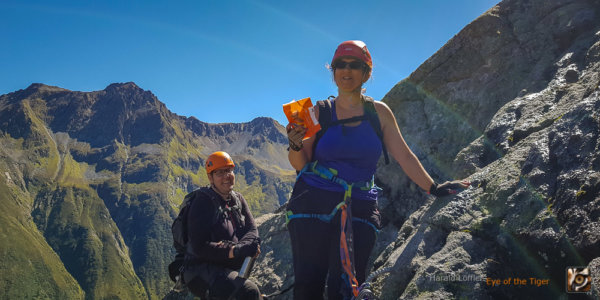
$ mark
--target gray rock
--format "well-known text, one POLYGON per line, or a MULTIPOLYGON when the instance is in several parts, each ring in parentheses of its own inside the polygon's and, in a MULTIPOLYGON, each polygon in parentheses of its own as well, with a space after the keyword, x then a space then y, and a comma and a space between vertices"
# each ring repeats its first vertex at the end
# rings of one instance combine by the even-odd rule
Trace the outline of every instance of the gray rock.
POLYGON ((600 297, 600 257, 598 257, 591 261, 588 267, 590 271, 592 279, 592 284, 593 294, 596 298, 600 297))
MULTIPOLYGON (((257 224, 259 228, 259 233, 262 240, 261 247, 261 254, 257 259, 255 263, 255 267, 252 273, 251 278, 256 281, 261 288, 261 292, 268 295, 283 290, 293 284, 294 280, 291 246, 286 224, 285 211, 277 213, 264 215, 256 219, 257 224)), ((292 290, 277 297, 277 299, 292 299, 292 290)))

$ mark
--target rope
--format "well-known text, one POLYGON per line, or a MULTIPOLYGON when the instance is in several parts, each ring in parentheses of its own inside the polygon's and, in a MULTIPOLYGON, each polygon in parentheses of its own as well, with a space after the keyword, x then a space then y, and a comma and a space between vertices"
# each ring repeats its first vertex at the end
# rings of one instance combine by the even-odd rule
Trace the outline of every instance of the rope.
POLYGON ((357 296, 353 297, 352 300, 356 300, 371 299, 371 300, 376 299, 376 298, 370 288, 370 282, 380 275, 393 271, 393 267, 385 267, 387 268, 380 269, 370 274, 365 281, 359 288, 359 292, 357 296))

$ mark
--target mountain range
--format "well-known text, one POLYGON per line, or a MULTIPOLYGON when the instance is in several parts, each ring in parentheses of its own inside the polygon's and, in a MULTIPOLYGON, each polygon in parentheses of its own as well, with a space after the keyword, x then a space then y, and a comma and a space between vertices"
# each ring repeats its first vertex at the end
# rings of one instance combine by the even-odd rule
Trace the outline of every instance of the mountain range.
POLYGON ((195 189, 208 184, 204 163, 205 158, 214 151, 223 150, 232 154, 236 164, 236 189, 244 194, 255 216, 273 211, 286 201, 296 175, 287 161, 287 139, 282 126, 271 118, 259 118, 243 124, 210 124, 173 114, 151 93, 130 82, 110 85, 101 91, 80 92, 39 84, 0 97, 0 201, 3 205, 0 218, 2 259, 2 275, 0 279, 0 293, 11 299, 49 298, 56 299, 126 299, 161 298, 171 288, 166 268, 174 256, 170 226, 185 195, 195 189))

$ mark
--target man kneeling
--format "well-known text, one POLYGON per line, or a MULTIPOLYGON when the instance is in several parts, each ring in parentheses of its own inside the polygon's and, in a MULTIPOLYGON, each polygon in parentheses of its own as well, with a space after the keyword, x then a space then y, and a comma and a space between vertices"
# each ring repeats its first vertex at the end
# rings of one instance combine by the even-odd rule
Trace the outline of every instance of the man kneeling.
POLYGON ((204 187, 191 193, 186 197, 193 197, 187 218, 187 240, 183 271, 183 279, 191 293, 197 296, 204 297, 207 289, 210 299, 261 299, 259 290, 255 283, 239 276, 238 271, 247 257, 256 258, 260 253, 260 241, 255 223, 246 201, 240 193, 233 191, 235 180, 234 169, 235 165, 228 153, 220 151, 212 154, 206 159, 206 170, 211 187, 204 187))

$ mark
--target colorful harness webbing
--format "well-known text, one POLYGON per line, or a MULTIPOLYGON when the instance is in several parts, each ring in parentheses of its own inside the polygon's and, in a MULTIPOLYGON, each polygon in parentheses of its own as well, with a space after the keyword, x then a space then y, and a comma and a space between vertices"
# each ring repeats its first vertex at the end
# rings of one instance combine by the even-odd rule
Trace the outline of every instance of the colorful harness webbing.
POLYGON ((352 189, 356 186, 362 190, 369 190, 373 188, 379 188, 375 185, 373 177, 370 181, 349 183, 337 176, 338 172, 334 169, 325 167, 319 164, 317 161, 307 163, 297 176, 298 179, 303 173, 316 175, 340 185, 345 189, 343 201, 334 208, 330 214, 293 214, 288 210, 286 214, 286 225, 290 220, 298 218, 315 218, 329 224, 339 209, 341 213, 340 224, 340 255, 341 263, 347 283, 351 287, 354 297, 358 297, 358 283, 356 279, 353 263, 354 258, 353 253, 353 246, 352 221, 358 221, 370 225, 378 234, 379 230, 372 223, 367 220, 358 218, 353 218, 350 210, 352 189))
MULTIPOLYGON (((314 162, 307 163, 297 176, 297 180, 304 173, 317 175, 321 177, 332 181, 343 186, 347 192, 347 189, 348 183, 342 179, 337 178, 337 170, 324 167, 316 161, 314 162)), ((345 202, 346 198, 346 192, 345 194, 344 201, 340 202, 331 212, 330 214, 292 214, 292 211, 287 210, 286 219, 286 226, 290 220, 300 218, 315 218, 327 223, 330 223, 335 216, 337 212, 345 202)), ((353 186, 360 187, 361 190, 369 190, 374 188, 380 190, 382 189, 374 184, 374 178, 368 181, 353 183, 353 186)), ((351 220, 369 225, 373 230, 377 235, 380 231, 374 224, 367 220, 362 218, 353 217, 351 220)))

